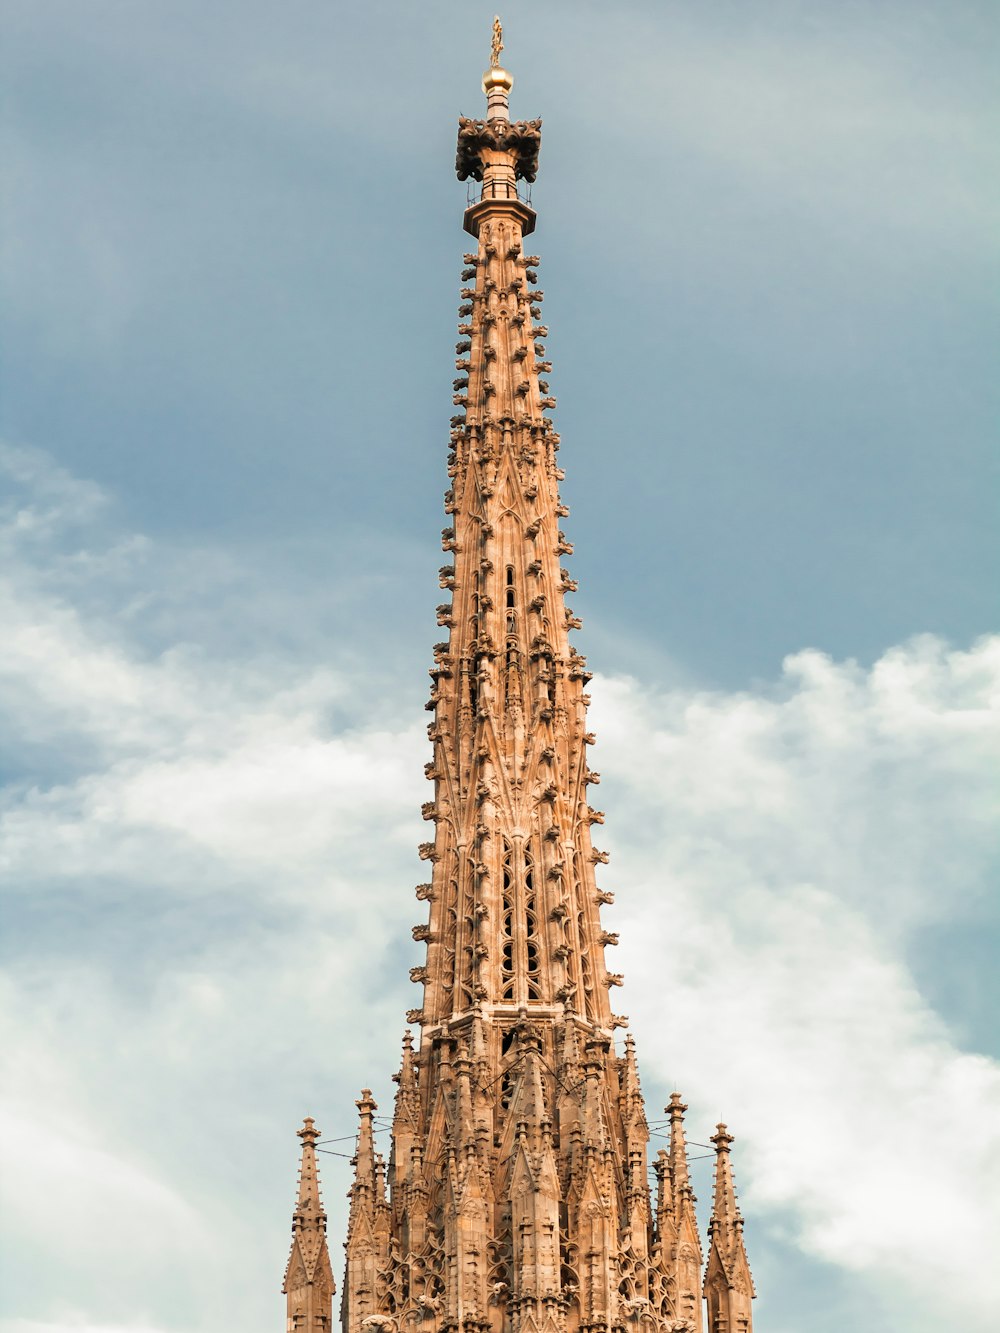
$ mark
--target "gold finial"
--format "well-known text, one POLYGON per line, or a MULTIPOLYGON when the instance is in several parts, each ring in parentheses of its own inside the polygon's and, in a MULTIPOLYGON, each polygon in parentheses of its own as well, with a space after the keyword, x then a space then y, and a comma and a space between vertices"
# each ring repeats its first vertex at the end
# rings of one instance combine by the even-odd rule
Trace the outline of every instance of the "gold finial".
POLYGON ((490 66, 483 76, 482 87, 488 99, 487 119, 507 119, 507 97, 513 85, 513 76, 500 66, 500 53, 504 48, 502 26, 499 16, 495 16, 493 27, 490 66))

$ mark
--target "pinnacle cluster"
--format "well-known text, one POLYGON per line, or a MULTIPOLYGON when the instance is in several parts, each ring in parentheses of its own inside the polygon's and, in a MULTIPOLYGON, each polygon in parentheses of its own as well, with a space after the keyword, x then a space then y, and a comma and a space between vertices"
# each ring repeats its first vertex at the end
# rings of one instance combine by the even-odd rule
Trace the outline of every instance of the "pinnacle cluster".
MULTIPOLYGON (((406 1017, 421 1030, 418 1045, 405 1036, 387 1165, 374 1149, 372 1094, 362 1092, 342 1305, 343 1333, 661 1333, 703 1333, 705 1297, 709 1333, 750 1333, 753 1286, 743 1244, 725 1125, 716 1134, 716 1184, 706 1272, 688 1173, 682 1100, 671 1098, 669 1149, 648 1163, 649 1130, 631 1035, 618 1056, 613 1033, 629 1020, 611 1009, 610 991, 623 982, 604 957, 619 938, 602 927, 600 908, 614 897, 596 884, 596 868, 609 858, 591 842, 591 827, 605 820, 588 795, 600 776, 589 765, 587 662, 569 638, 581 623, 564 599, 577 586, 561 562, 573 551, 561 528, 559 437, 553 428, 536 257, 523 251, 536 217, 517 187, 536 170, 542 123, 508 121, 509 74, 493 67, 484 82, 489 98, 486 120, 460 120, 457 174, 483 182, 481 196, 466 212, 465 225, 478 247, 465 256, 449 460, 441 586, 449 595, 436 614, 448 636, 434 647, 428 735, 434 750, 425 772, 435 791, 421 812, 435 832, 419 849, 430 876, 416 891, 429 913, 412 934, 426 945, 425 962, 410 971, 424 998, 406 1017)), ((301 1186, 286 1282, 289 1331, 329 1329, 332 1286, 314 1159, 315 1131, 305 1122, 301 1186)))

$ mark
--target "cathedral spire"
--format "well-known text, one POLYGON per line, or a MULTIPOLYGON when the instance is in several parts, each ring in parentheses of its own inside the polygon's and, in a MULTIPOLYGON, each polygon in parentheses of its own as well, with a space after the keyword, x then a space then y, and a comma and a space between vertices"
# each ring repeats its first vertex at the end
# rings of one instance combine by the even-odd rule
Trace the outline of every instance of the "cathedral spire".
POLYGON ((287 1300, 288 1330, 301 1330, 305 1333, 328 1333, 332 1326, 332 1298, 335 1288, 326 1237, 327 1217, 321 1201, 316 1149, 319 1133, 312 1118, 306 1118, 303 1127, 297 1131, 302 1143, 298 1196, 292 1224, 292 1243, 282 1288, 287 1300))
POLYGON ((716 1150, 715 1182, 712 1215, 709 1225, 709 1253, 704 1286, 710 1333, 752 1333, 752 1302, 755 1292, 743 1240, 743 1219, 738 1207, 730 1151, 733 1138, 721 1122, 711 1140, 716 1150))
POLYGON ((648 1130, 634 1040, 616 1049, 616 1033, 628 1020, 613 1011, 610 992, 624 981, 605 958, 619 939, 601 920, 614 895, 597 883, 609 854, 593 846, 592 827, 605 819, 589 802, 600 775, 592 766, 587 663, 573 638, 581 623, 565 599, 577 586, 566 565, 574 550, 561 525, 569 512, 560 495, 559 436, 554 427, 537 258, 523 244, 536 225, 529 189, 537 173, 541 120, 510 120, 512 77, 500 64, 504 36, 497 20, 485 89, 486 113, 459 121, 456 174, 470 185, 463 226, 475 242, 464 258, 442 547, 440 641, 433 647, 426 773, 434 792, 421 811, 431 831, 418 850, 429 869, 416 894, 427 915, 411 929, 426 954, 409 973, 422 998, 407 1016, 420 1038, 404 1037, 386 1182, 375 1149, 375 1102, 363 1091, 350 1209, 343 1314, 344 1333, 657 1333, 702 1330, 700 1247, 687 1166, 681 1097, 671 1099, 671 1147, 657 1165, 662 1184, 654 1218, 647 1169, 648 1130))

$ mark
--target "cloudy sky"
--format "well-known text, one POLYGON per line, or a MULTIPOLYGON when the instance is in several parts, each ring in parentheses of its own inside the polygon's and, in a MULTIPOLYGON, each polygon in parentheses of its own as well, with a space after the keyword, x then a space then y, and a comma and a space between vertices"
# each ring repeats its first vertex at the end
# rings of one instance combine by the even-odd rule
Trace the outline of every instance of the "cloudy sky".
MULTIPOLYGON (((268 1333, 283 1327, 282 1277, 296 1174, 296 1126, 309 1113, 348 1155, 361 1085, 388 1107, 413 962, 426 688, 434 615, 465 189, 452 175, 456 115, 476 113, 493 9, 472 1, 3 0, 3 441, 0 447, 0 864, 4 888, 2 1333, 268 1333)), ((1000 663, 995 597, 997 261, 996 4, 954 0, 666 0, 641 4, 511 0, 504 11, 516 114, 544 117, 537 229, 581 612, 590 664, 616 931, 651 1114, 680 1086, 697 1140, 722 1116, 733 1129, 761 1333, 984 1333, 995 1326, 1000 1146, 997 799, 1000 663)), ((343 1232, 347 1158, 321 1159, 336 1264, 343 1232)), ((697 1161, 697 1193, 709 1197, 709 1161, 697 1161)))

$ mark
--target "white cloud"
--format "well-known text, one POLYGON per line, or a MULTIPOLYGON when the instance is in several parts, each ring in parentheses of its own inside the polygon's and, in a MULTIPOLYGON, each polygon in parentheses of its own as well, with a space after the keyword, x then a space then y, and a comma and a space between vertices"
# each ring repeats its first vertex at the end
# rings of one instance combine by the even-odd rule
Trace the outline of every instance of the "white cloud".
POLYGON ((982 914, 997 821, 995 772, 1000 743, 1000 639, 986 639, 963 653, 927 637, 891 649, 869 671, 807 651, 788 659, 778 688, 754 694, 655 692, 625 681, 604 681, 598 693, 601 752, 613 784, 608 840, 622 852, 623 953, 633 981, 625 993, 653 1068, 681 1081, 705 1127, 724 1111, 742 1141, 739 1161, 752 1221, 783 1214, 806 1251, 865 1276, 888 1293, 910 1292, 915 1310, 907 1328, 931 1330, 960 1310, 963 1327, 986 1330, 992 1323, 995 1292, 989 1246, 1000 1224, 1000 1064, 963 1050, 920 994, 904 960, 910 935, 929 923, 982 914), (649 982, 658 975, 669 978, 658 994, 649 982))

